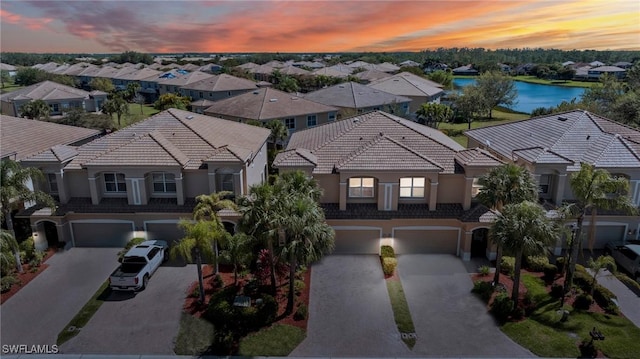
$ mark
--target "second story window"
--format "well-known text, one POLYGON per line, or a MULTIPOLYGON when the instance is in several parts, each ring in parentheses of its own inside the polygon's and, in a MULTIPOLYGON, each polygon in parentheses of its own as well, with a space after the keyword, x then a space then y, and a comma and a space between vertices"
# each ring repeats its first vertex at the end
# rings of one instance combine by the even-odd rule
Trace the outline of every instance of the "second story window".
POLYGON ((550 179, 550 175, 542 175, 540 176, 539 185, 539 190, 541 194, 548 194, 549 192, 550 179))
POLYGON ((288 130, 295 130, 295 118, 285 118, 284 121, 285 125, 288 130))
POLYGON ((225 191, 234 192, 235 189, 233 175, 232 173, 221 173, 223 174, 219 174, 218 180, 219 180, 218 186, 218 190, 221 191, 225 191))
POLYGON ((126 183, 124 174, 118 173, 105 173, 104 175, 105 191, 114 193, 119 192, 126 192, 126 183))
POLYGON ((317 124, 317 116, 315 115, 310 115, 308 116, 307 117, 307 127, 312 128, 310 127, 315 127, 317 124))
POLYGON ((328 121, 330 122, 334 122, 336 119, 336 112, 329 112, 328 115, 328 121))
POLYGON ((349 179, 349 197, 358 198, 369 198, 374 197, 374 178, 366 177, 355 177, 349 179))
POLYGON ((48 173, 47 175, 47 179, 50 193, 58 193, 58 187, 56 175, 52 173, 48 173))
POLYGON ((407 198, 423 198, 425 194, 425 178, 421 177, 407 177, 400 179, 400 197, 407 198))
POLYGON ((152 177, 153 179, 153 189, 154 193, 176 193, 176 188, 175 175, 168 173, 153 173, 152 177))
POLYGON ((475 198, 479 193, 482 189, 483 187, 479 182, 479 178, 475 178, 473 179, 472 188, 472 194, 471 192, 472 198, 475 198))

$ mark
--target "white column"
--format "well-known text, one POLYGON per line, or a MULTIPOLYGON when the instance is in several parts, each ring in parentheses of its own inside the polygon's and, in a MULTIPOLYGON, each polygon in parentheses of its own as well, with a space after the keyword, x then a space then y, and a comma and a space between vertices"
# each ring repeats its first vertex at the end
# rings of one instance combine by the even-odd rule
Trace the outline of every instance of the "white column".
POLYGON ((429 196, 429 209, 430 211, 434 211, 436 210, 437 198, 438 182, 431 182, 431 184, 429 196))

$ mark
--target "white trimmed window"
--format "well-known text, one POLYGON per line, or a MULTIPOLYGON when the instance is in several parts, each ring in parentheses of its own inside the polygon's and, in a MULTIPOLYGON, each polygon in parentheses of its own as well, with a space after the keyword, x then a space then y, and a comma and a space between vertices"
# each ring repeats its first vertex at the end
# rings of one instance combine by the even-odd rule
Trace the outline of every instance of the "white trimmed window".
POLYGON ((232 173, 219 173, 217 178, 218 182, 217 187, 218 185, 218 191, 224 191, 235 192, 234 180, 233 175, 232 173))
POLYGON ((56 175, 52 173, 48 173, 47 176, 47 180, 49 188, 50 193, 58 193, 58 187, 56 175))
POLYGON ((317 124, 317 116, 315 115, 308 115, 307 118, 307 127, 312 128, 310 127, 315 127, 317 124))
POLYGON ((548 194, 549 192, 550 179, 550 175, 542 175, 540 176, 539 185, 539 190, 541 194, 548 194))
POLYGON ((120 173, 104 173, 105 191, 113 193, 120 192, 126 192, 126 183, 124 174, 120 173))
POLYGON ((400 197, 405 198, 423 198, 425 194, 425 177, 408 177, 406 178, 400 178, 400 197))
POLYGON ((176 193, 176 188, 175 175, 170 173, 159 172, 152 174, 153 186, 153 193, 176 193))
POLYGON ((473 179, 472 188, 472 193, 471 191, 472 198, 474 198, 478 195, 480 191, 483 187, 479 182, 479 178, 475 178, 473 179))
POLYGON ((290 130, 295 130, 296 126, 295 125, 295 118, 285 118, 284 121, 286 128, 290 130))
POLYGON ((349 179, 349 197, 360 198, 369 198, 374 197, 374 178, 366 177, 355 177, 349 179))

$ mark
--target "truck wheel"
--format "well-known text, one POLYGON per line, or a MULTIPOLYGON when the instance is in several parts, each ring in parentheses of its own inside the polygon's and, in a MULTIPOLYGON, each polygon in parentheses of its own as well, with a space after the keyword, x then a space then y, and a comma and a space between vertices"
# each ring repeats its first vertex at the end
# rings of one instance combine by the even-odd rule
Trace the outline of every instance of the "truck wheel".
POLYGON ((143 283, 141 289, 142 290, 143 290, 147 287, 149 278, 148 275, 145 274, 143 278, 143 283))

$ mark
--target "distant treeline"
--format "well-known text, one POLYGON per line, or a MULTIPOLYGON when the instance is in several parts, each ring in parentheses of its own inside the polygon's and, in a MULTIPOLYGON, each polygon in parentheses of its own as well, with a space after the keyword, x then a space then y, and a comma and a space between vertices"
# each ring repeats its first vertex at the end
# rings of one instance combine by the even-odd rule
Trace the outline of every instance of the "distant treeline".
MULTIPOLYGON (((640 51, 612 50, 599 51, 595 50, 524 49, 501 49, 493 50, 481 48, 439 48, 417 52, 383 52, 351 53, 265 53, 243 54, 218 54, 211 60, 223 62, 220 65, 231 66, 247 62, 253 62, 261 64, 274 60, 286 61, 291 60, 300 61, 304 60, 308 61, 318 57, 323 58, 330 65, 340 62, 361 60, 371 63, 391 62, 395 63, 410 60, 423 64, 444 63, 451 67, 455 67, 470 64, 502 63, 512 65, 531 63, 542 63, 546 64, 561 63, 566 61, 581 62, 588 62, 598 61, 608 64, 623 61, 634 63, 640 60, 640 51), (223 56, 228 59, 224 61, 220 61, 223 56)), ((77 58, 95 58, 99 64, 101 59, 106 58, 117 63, 152 63, 154 56, 159 54, 128 51, 120 54, 72 54, 0 53, 0 62, 18 66, 30 66, 40 63, 54 62, 59 63, 73 63, 78 62, 77 58)), ((182 54, 173 54, 176 58, 187 57, 209 57, 209 53, 186 53, 182 54)))

